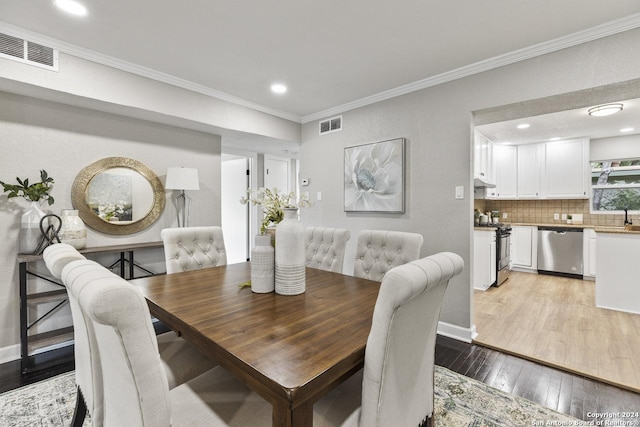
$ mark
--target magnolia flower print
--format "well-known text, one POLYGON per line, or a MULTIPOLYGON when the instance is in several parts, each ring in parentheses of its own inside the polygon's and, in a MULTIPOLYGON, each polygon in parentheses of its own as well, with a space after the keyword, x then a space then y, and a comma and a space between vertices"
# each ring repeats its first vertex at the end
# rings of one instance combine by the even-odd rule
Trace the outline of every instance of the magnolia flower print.
POLYGON ((395 140, 349 148, 345 152, 345 209, 349 211, 402 211, 402 140, 395 140))

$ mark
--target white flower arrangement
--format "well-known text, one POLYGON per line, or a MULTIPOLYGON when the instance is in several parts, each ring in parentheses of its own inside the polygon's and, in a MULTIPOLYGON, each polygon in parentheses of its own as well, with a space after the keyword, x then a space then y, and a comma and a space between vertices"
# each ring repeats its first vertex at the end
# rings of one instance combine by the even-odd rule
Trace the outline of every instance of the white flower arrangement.
POLYGON ((305 194, 296 200, 295 192, 284 194, 279 193, 277 188, 272 189, 266 188, 261 188, 254 194, 250 188, 246 190, 247 196, 242 196, 239 203, 244 204, 261 205, 264 216, 260 230, 261 234, 265 233, 267 227, 271 224, 277 224, 284 219, 284 209, 289 208, 296 209, 304 207, 308 207, 312 205, 305 194))

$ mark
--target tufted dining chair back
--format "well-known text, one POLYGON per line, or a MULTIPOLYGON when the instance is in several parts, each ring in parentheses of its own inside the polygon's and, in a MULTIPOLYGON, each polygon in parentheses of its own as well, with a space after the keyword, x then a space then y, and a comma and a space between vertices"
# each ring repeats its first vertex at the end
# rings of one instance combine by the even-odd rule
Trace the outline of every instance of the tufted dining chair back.
POLYGON ((61 279, 62 270, 70 261, 87 259, 71 245, 63 243, 58 243, 48 246, 43 252, 43 257, 46 266, 54 277, 57 279, 61 279))
POLYGON ((371 280, 381 281, 387 271, 393 268, 418 259, 423 241, 423 237, 419 234, 395 231, 371 230, 362 230, 358 236, 354 269, 354 276, 371 280))
POLYGON ((200 227, 169 228, 161 230, 161 236, 164 246, 165 257, 167 274, 193 270, 210 267, 225 265, 227 264, 227 259, 222 230, 220 226, 206 226, 200 227))
POLYGON ((313 268, 340 273, 342 273, 345 250, 346 245, 350 238, 351 234, 349 230, 345 229, 314 227, 306 227, 305 232, 306 266, 313 268))

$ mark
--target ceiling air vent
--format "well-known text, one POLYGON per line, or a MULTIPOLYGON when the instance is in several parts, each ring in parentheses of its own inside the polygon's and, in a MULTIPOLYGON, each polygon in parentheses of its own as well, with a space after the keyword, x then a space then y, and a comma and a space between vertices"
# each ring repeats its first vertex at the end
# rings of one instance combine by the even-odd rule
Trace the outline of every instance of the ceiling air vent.
POLYGON ((24 63, 33 65, 52 70, 58 71, 58 51, 52 48, 5 34, 0 33, 0 57, 17 61, 24 63))
POLYGON ((319 134, 322 135, 329 133, 340 131, 342 130, 342 116, 338 116, 319 122, 319 134))

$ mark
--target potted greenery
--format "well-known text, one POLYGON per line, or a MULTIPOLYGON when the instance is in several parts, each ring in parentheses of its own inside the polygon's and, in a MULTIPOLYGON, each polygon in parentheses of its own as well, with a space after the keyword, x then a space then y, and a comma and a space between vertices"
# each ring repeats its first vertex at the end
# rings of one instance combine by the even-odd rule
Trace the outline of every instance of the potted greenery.
POLYGON ((8 193, 8 198, 21 197, 31 202, 31 204, 21 217, 21 226, 19 238, 19 253, 32 253, 37 249, 42 236, 40 230, 40 221, 46 214, 40 208, 38 202, 42 200, 47 200, 49 206, 54 203, 54 199, 50 194, 53 188, 54 180, 45 170, 41 170, 40 175, 41 181, 36 183, 30 183, 28 178, 23 180, 18 177, 16 179, 19 184, 10 184, 0 181, 0 183, 3 187, 4 192, 8 193))

